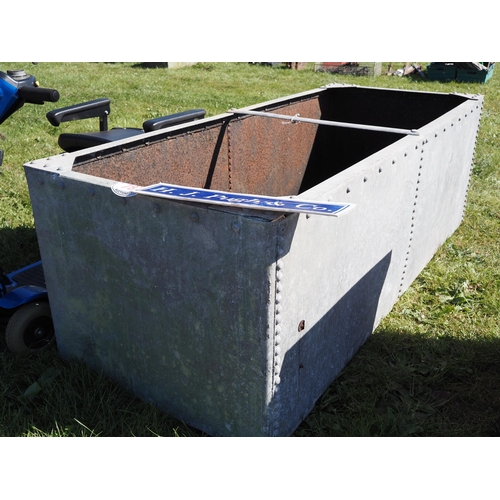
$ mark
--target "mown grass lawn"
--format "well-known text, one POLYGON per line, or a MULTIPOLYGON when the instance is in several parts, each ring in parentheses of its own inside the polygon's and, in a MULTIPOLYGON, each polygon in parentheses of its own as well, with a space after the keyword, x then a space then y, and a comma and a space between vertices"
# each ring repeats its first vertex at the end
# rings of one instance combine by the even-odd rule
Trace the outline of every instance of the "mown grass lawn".
MULTIPOLYGON (((37 76, 42 86, 57 88, 62 96, 57 104, 24 107, 0 127, 0 148, 6 152, 0 175, 0 263, 6 271, 17 269, 39 257, 32 213, 22 164, 59 152, 56 140, 60 131, 49 124, 44 115, 50 109, 100 97, 112 98, 111 126, 139 126, 147 119, 196 107, 205 108, 209 116, 239 107, 318 87, 333 81, 373 86, 444 92, 479 93, 486 95, 464 221, 454 235, 446 242, 372 336, 321 398, 294 435, 299 436, 496 436, 500 434, 500 243, 499 159, 500 75, 494 75, 486 84, 433 82, 417 78, 341 76, 315 72, 312 65, 301 71, 238 63, 204 63, 181 69, 147 68, 135 63, 42 63, 36 66, 24 63, 0 63, 0 70, 23 68, 37 76)), ((28 356, 15 356, 7 350, 0 325, 0 436, 198 436, 202 434, 134 397, 102 375, 82 365, 61 360, 56 349, 28 356)), ((65 124, 64 130, 94 130, 98 123, 91 121, 65 124)))

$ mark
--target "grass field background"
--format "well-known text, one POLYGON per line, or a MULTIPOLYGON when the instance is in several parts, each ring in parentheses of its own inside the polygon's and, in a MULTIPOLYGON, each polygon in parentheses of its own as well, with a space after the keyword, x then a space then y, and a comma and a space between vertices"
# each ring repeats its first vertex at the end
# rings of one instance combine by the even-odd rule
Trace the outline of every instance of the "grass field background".
MULTIPOLYGON (((209 117, 231 109, 318 87, 332 82, 416 90, 485 94, 485 100, 464 220, 454 235, 446 242, 371 337, 321 398, 294 436, 498 436, 500 432, 500 254, 499 147, 500 75, 496 74, 486 84, 430 81, 416 77, 359 77, 315 72, 313 63, 301 71, 242 63, 203 63, 180 69, 146 68, 137 63, 0 63, 0 71, 22 68, 38 77, 41 86, 59 89, 61 101, 43 106, 27 105, 0 126, 0 148, 6 152, 0 175, 0 263, 7 272, 35 261, 39 256, 23 163, 58 153, 57 136, 62 131, 96 130, 97 119, 65 124, 58 129, 50 125, 44 115, 50 109, 100 97, 112 98, 110 126, 139 127, 147 119, 192 108, 205 108, 209 117)), ((62 360, 55 349, 28 356, 15 356, 7 350, 3 337, 4 325, 0 325, 0 436, 202 436, 200 432, 137 399, 105 377, 80 364, 62 360)))

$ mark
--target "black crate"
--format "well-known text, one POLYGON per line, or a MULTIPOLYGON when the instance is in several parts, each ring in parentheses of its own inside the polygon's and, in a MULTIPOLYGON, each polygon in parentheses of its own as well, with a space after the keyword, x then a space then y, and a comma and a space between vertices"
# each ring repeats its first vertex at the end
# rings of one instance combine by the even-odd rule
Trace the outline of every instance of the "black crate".
POLYGON ((457 68, 457 75, 456 79, 461 82, 465 82, 486 83, 491 77, 493 73, 495 65, 494 63, 484 63, 490 65, 485 69, 473 69, 457 68))
POLYGON ((456 79, 457 73, 457 68, 454 63, 441 63, 430 63, 427 67, 427 76, 429 80, 452 81, 456 79))

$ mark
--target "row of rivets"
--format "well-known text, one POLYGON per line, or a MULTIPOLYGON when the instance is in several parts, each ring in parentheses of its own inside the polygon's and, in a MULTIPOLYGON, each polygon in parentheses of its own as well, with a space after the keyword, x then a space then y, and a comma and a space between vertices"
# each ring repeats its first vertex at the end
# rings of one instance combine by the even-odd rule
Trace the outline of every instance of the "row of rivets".
MULTIPOLYGON (((280 382, 280 376, 279 378, 281 362, 280 349, 281 323, 282 299, 281 286, 280 291, 276 291, 275 298, 275 337, 274 360, 274 383, 276 387, 280 382)), ((276 263, 276 283, 281 285, 281 281, 283 277, 283 259, 278 259, 276 263)))
MULTIPOLYGON (((347 186, 346 189, 346 194, 348 194, 352 192, 351 186, 347 186)), ((367 175, 364 175, 363 180, 364 183, 368 182, 369 178, 367 175)), ((378 169, 378 173, 382 173, 383 171, 384 170, 382 166, 379 166, 378 169)), ((391 163, 394 165, 396 163, 396 159, 392 159, 391 163)), ((407 152, 405 152, 404 154, 405 158, 407 156, 407 152)), ((331 198, 327 201, 333 201, 333 199, 331 198)))
POLYGON ((420 147, 420 162, 418 170, 412 214, 410 229, 410 234, 408 247, 405 258, 405 262, 403 268, 398 295, 401 295, 403 290, 403 285, 410 255, 414 232, 416 209, 419 192, 419 187, 421 180, 422 171, 424 158, 424 145, 428 142, 428 138, 420 144, 415 144, 415 150, 418 150, 420 147))
POLYGON ((228 152, 227 150, 228 158, 228 183, 229 191, 233 190, 232 189, 232 146, 231 141, 230 124, 228 124, 227 135, 227 144, 228 152))
MULTIPOLYGON (((466 203, 470 186, 470 180, 474 163, 474 160, 476 151, 476 147, 479 130, 479 125, 476 130, 476 134, 475 136, 473 153, 471 161, 470 169, 469 174, 469 178, 464 199, 464 205, 462 211, 462 221, 465 211, 466 203)), ((475 108, 479 110, 479 120, 481 119, 482 113, 482 103, 481 101, 481 107, 478 103, 475 108)), ((473 110, 471 110, 472 114, 473 110)))
MULTIPOLYGON (((282 351, 281 347, 282 335, 282 296, 283 285, 282 283, 284 263, 282 257, 284 253, 284 237, 278 234, 277 241, 277 254, 278 258, 276 262, 275 308, 274 323, 273 376, 273 404, 279 406, 280 393, 278 389, 280 382, 280 374, 282 362, 282 351)), ((279 435, 279 419, 275 419, 273 423, 273 435, 279 435)), ((285 229, 283 225, 280 225, 278 230, 282 235, 285 229)))

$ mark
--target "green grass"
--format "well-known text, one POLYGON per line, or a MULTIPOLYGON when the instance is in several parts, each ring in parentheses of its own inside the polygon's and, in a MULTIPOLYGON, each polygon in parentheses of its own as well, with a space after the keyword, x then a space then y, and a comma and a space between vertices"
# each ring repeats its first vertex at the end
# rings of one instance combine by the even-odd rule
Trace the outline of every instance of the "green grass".
MULTIPOLYGON (((417 78, 334 76, 308 69, 298 71, 236 63, 205 63, 184 69, 145 68, 133 63, 43 63, 36 66, 14 63, 0 63, 0 70, 22 67, 37 76, 42 86, 57 88, 61 95, 60 103, 25 107, 0 126, 0 147, 6 151, 0 179, 0 263, 9 271, 39 258, 33 219, 22 164, 58 152, 57 137, 60 131, 47 122, 44 115, 51 108, 105 96, 112 98, 111 126, 140 126, 146 119, 195 107, 205 108, 210 115, 317 87, 333 81, 383 87, 444 92, 484 93, 485 104, 479 133, 465 217, 457 232, 446 242, 364 346, 324 394, 294 435, 300 436, 500 436, 500 242, 499 162, 500 76, 495 74, 487 84, 429 82, 417 78)), ((0 327, 0 436, 197 436, 202 434, 137 399, 105 377, 82 365, 61 360, 56 350, 18 357, 7 351, 3 337, 4 325, 0 327)), ((95 130, 98 121, 64 124, 64 130, 95 130)))

